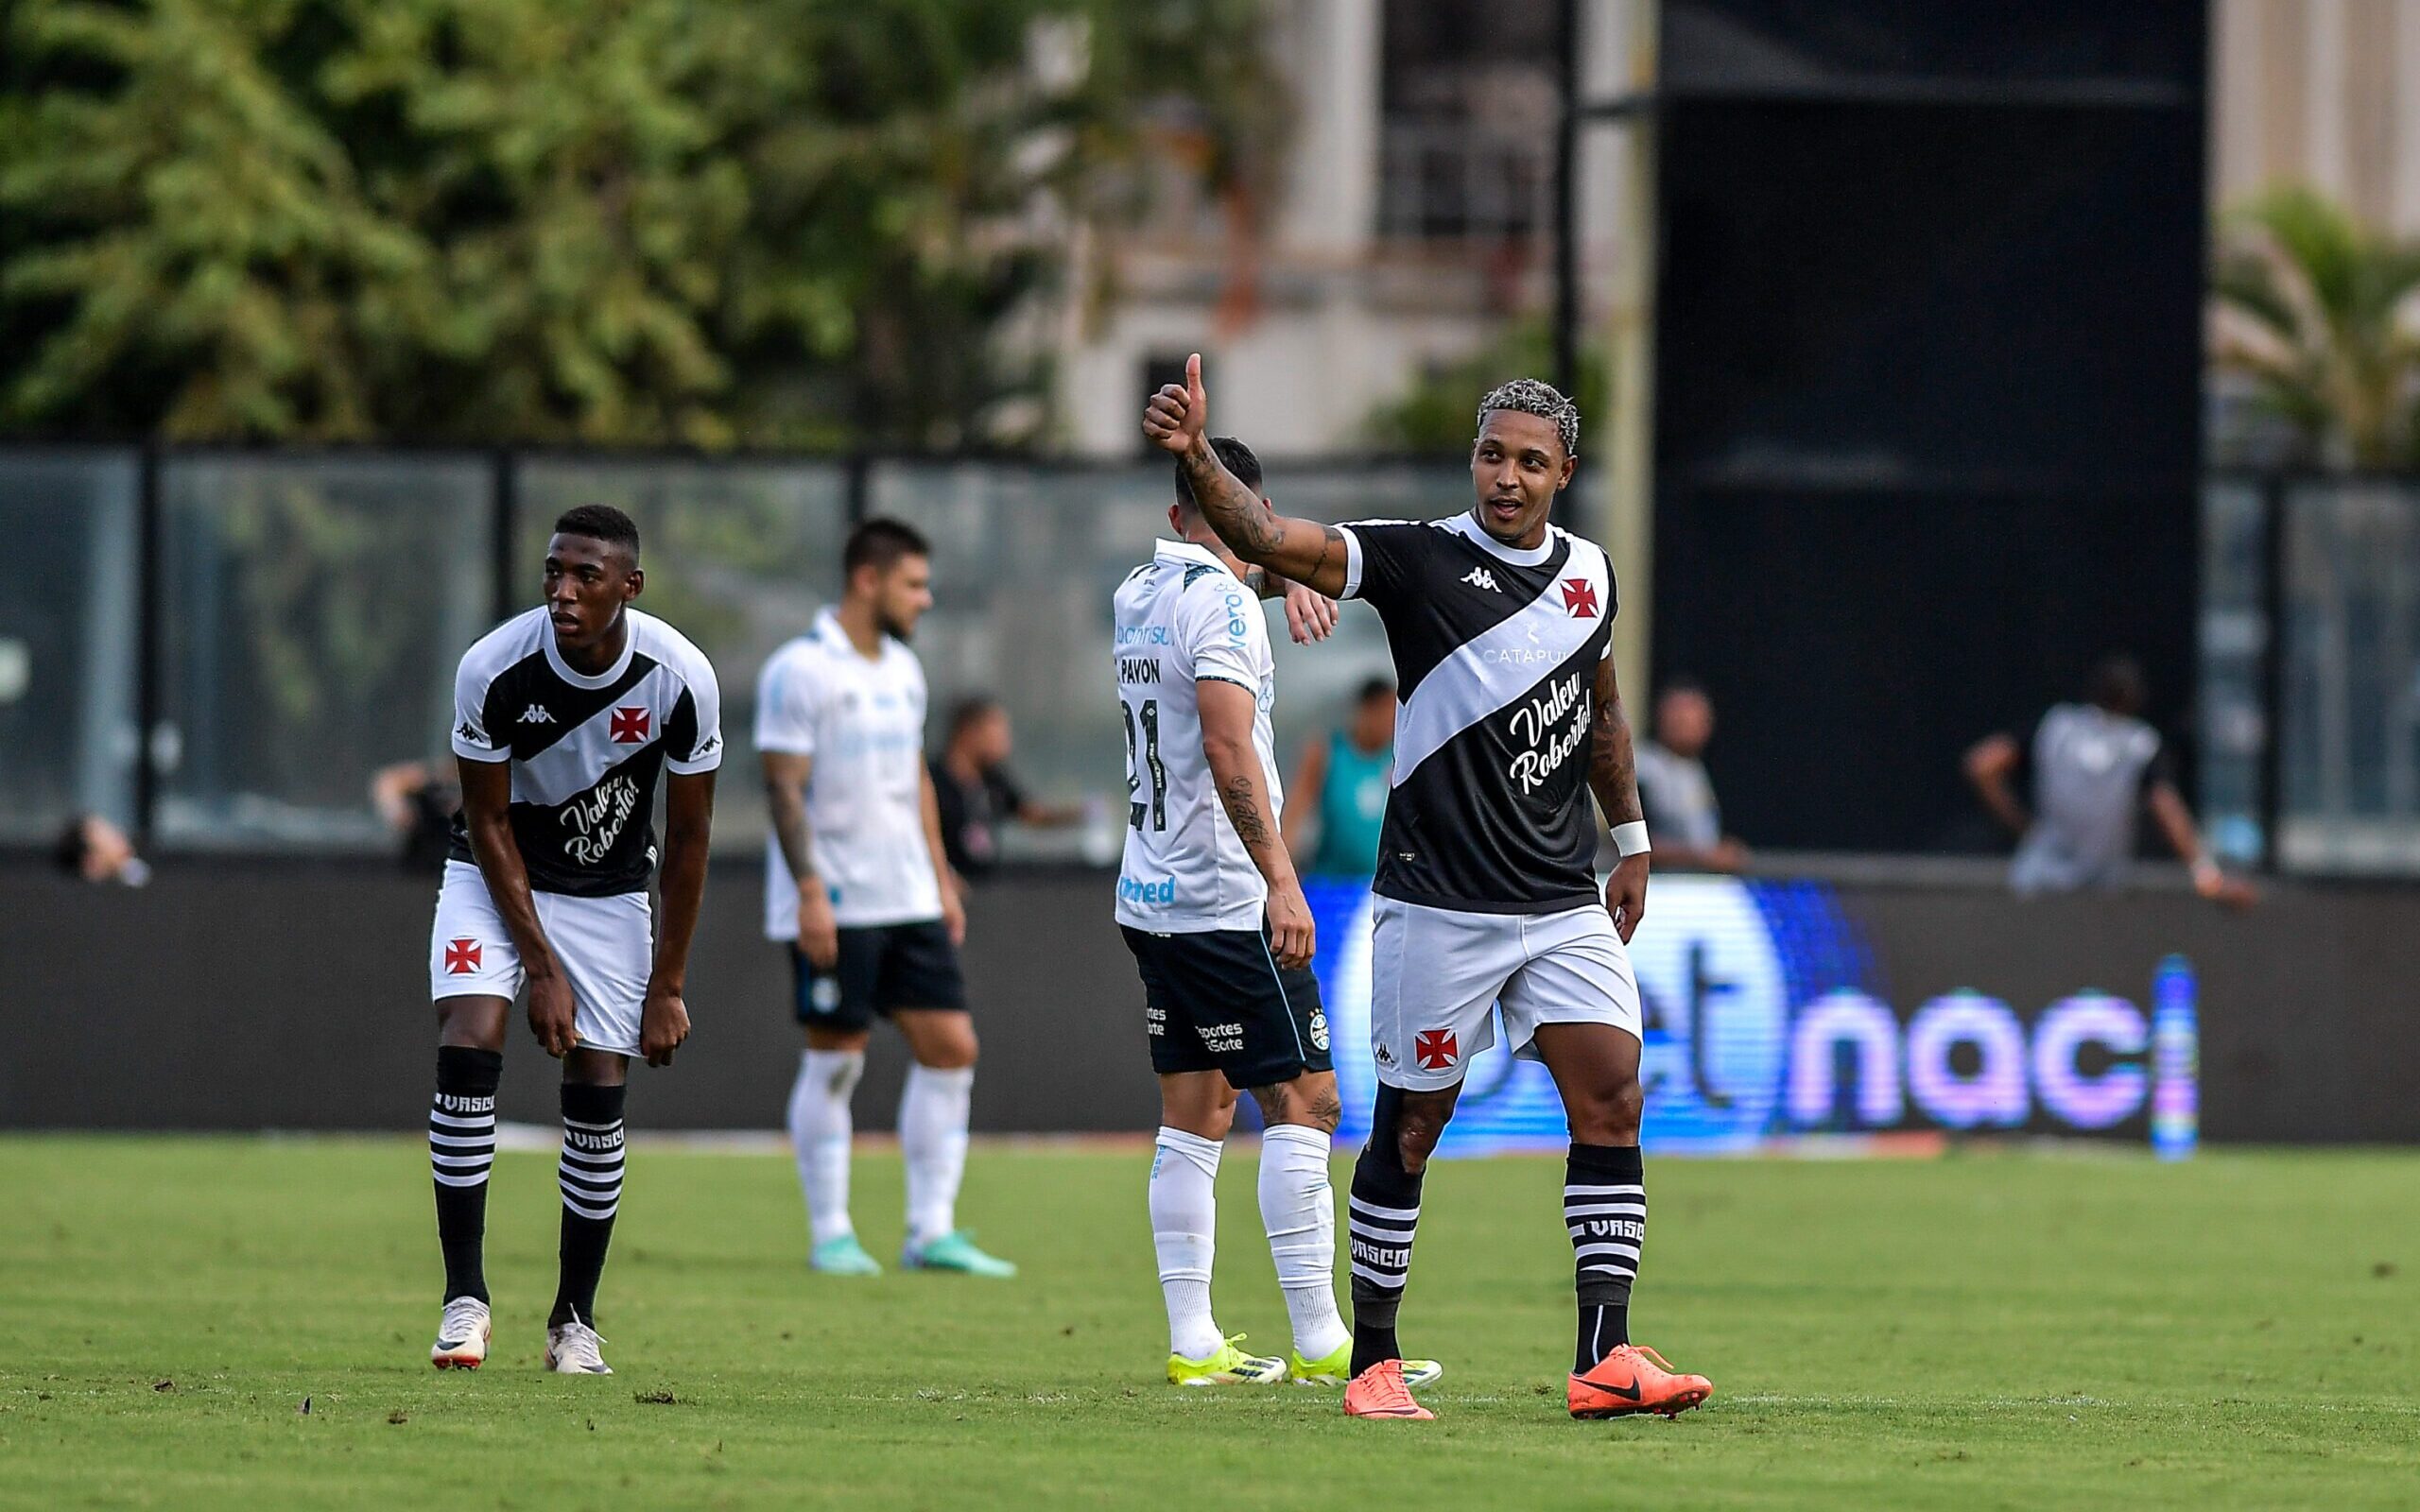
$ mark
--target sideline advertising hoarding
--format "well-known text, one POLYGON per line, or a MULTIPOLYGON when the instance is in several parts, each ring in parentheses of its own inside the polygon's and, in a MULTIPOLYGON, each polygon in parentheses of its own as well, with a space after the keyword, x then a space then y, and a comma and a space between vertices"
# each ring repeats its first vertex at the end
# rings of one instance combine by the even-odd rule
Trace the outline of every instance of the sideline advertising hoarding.
MULTIPOLYGON (((1647 916, 1629 949, 1645 1008, 1642 1076, 1648 1092, 1644 1142, 1651 1151, 1733 1152, 1796 1136, 2014 1133, 2152 1141, 2156 1060, 2162 1154, 2181 1154, 2192 1147, 2195 982, 2189 963, 2174 954, 2149 964, 2141 981, 2075 983, 2052 1001, 2018 1000, 1988 980, 1908 1002, 1891 990, 1889 951, 1823 883, 1682 876, 1655 879, 1647 916)), ((1368 1044, 1371 896, 1359 884, 1317 883, 1310 895, 1321 944, 1317 960, 1345 1111, 1340 1143, 1364 1135, 1376 1077, 1368 1044)), ((1560 1104, 1544 1066, 1509 1056, 1498 1043, 1471 1058, 1463 1095, 1441 1148, 1449 1156, 1561 1145, 1567 1140, 1560 1104)))

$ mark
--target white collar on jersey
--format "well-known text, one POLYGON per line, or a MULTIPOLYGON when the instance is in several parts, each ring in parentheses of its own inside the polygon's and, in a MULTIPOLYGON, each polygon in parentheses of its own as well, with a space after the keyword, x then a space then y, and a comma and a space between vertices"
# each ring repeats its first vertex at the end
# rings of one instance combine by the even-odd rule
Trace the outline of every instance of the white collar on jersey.
POLYGON ((1163 538, 1156 541, 1156 555, 1160 558, 1172 558, 1212 566, 1229 572, 1228 564, 1207 548, 1190 541, 1167 540, 1163 538))
POLYGON ((1467 512, 1443 523, 1444 527, 1468 539, 1508 563, 1522 566, 1538 566, 1547 561, 1554 550, 1558 531, 1550 525, 1539 546, 1526 550, 1506 545, 1488 533, 1478 522, 1474 514, 1467 512))
POLYGON ((895 639, 886 634, 878 637, 878 648, 874 657, 868 659, 859 651, 844 627, 838 622, 836 607, 827 606, 819 610, 815 622, 815 633, 834 649, 857 661, 877 663, 886 658, 895 639))
POLYGON ((571 685, 585 689, 595 689, 608 687, 625 674, 634 654, 639 633, 639 618, 636 612, 624 609, 625 645, 614 665, 602 674, 591 676, 577 672, 563 660, 557 645, 550 615, 543 622, 543 642, 545 658, 554 673, 571 685))

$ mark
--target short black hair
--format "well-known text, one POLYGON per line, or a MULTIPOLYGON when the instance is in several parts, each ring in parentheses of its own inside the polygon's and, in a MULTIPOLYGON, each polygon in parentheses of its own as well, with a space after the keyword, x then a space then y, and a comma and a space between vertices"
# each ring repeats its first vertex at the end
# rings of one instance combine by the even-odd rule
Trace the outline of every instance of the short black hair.
POLYGON ((1382 697, 1392 699, 1396 692, 1395 684, 1388 678, 1381 676, 1373 676, 1359 685, 1356 696, 1356 705, 1366 705, 1382 697))
POLYGON ((901 521, 886 517, 876 517, 863 521, 853 529, 847 539, 843 555, 844 579, 852 576, 861 567, 870 565, 885 574, 904 557, 931 557, 930 543, 920 531, 901 521))
MULTIPOLYGON (((1252 449, 1238 438, 1221 436, 1213 438, 1210 442, 1211 449, 1225 468, 1243 485, 1257 493, 1264 476, 1261 463, 1252 449)), ((1199 506, 1181 460, 1173 470, 1179 503, 1187 509, 1199 510, 1199 506)))
POLYGON ((988 695, 977 694, 963 697, 953 706, 948 725, 948 738, 954 740, 973 724, 1004 707, 998 699, 988 695))
POLYGON ((1658 700, 1665 696, 1675 695, 1691 695, 1710 700, 1710 694, 1702 679, 1688 673, 1678 673, 1664 679, 1656 691, 1658 700))
POLYGON ((2086 693, 2090 702, 2112 712, 2131 714, 2139 713, 2148 701, 2147 680, 2141 663, 2130 654, 2119 653, 2107 656, 2093 669, 2086 693))
POLYGON ((584 504, 566 510, 556 520, 554 534, 582 536, 626 548, 634 563, 638 560, 641 548, 639 532, 631 519, 620 509, 602 504, 584 504))

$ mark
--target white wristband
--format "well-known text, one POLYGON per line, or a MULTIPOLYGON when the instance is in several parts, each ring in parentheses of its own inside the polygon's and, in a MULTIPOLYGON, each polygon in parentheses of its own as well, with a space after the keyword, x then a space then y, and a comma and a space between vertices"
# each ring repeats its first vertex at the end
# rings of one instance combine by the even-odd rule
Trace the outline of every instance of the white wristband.
POLYGON ((1648 852, 1651 849, 1647 825, 1642 819, 1616 825, 1611 829, 1611 835, 1618 854, 1624 861, 1633 856, 1648 852))

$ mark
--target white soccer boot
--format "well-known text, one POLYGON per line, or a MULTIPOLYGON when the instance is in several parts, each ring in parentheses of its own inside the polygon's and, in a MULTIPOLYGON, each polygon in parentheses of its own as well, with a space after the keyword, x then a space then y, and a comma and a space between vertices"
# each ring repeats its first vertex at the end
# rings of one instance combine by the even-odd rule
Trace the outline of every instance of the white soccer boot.
POLYGON ((430 1353, 431 1365, 438 1369, 477 1369, 487 1356, 492 1331, 490 1305, 475 1297, 458 1297, 445 1303, 438 1333, 430 1353))
POLYGON ((590 1326, 576 1317, 559 1327, 549 1326, 544 1368, 556 1373, 610 1375, 614 1372, 601 1357, 600 1348, 605 1342, 590 1326))

